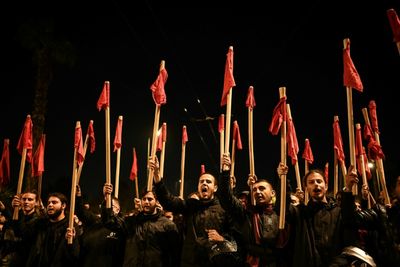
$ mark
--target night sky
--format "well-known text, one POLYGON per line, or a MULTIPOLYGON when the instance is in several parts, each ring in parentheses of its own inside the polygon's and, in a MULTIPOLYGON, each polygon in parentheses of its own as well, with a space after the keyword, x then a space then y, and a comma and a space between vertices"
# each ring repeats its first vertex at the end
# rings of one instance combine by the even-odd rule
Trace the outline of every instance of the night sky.
MULTIPOLYGON (((195 190, 202 163, 209 172, 216 173, 219 163, 218 117, 226 112, 226 107, 220 107, 226 56, 229 46, 234 48, 234 75, 237 86, 233 88, 232 121, 238 120, 244 150, 237 151, 235 169, 239 190, 244 189, 249 171, 246 97, 249 86, 253 86, 256 103, 254 110, 254 124, 255 168, 257 176, 277 184, 276 169, 280 159, 280 137, 272 135, 268 130, 273 110, 279 99, 279 87, 286 87, 287 101, 290 105, 299 144, 300 172, 304 174, 304 161, 301 157, 305 138, 309 139, 315 160, 311 167, 323 168, 326 162, 330 162, 330 178, 333 178, 333 116, 338 115, 346 154, 346 165, 349 164, 346 90, 343 84, 343 65, 342 58, 343 38, 351 38, 351 56, 364 85, 364 92, 353 91, 354 122, 364 125, 361 109, 367 107, 370 100, 376 101, 381 143, 386 157, 384 163, 388 186, 400 174, 399 165, 400 159, 397 129, 398 121, 398 95, 400 59, 386 14, 386 9, 393 8, 400 14, 400 3, 396 1, 340 1, 267 1, 262 3, 233 5, 229 2, 188 6, 159 4, 154 1, 135 1, 128 4, 118 1, 83 6, 71 3, 67 6, 13 6, 4 11, 8 16, 2 18, 2 93, 0 138, 10 138, 11 174, 11 189, 16 190, 21 156, 17 152, 16 147, 26 116, 32 112, 35 76, 31 52, 22 46, 16 33, 22 23, 55 25, 52 38, 69 42, 74 48, 75 62, 73 66, 54 64, 54 78, 49 87, 45 131, 46 136, 45 169, 43 176, 43 192, 60 191, 69 195, 72 174, 74 131, 76 121, 80 121, 84 136, 90 120, 94 120, 96 147, 94 154, 87 153, 81 179, 82 191, 92 200, 99 199, 105 178, 105 111, 97 111, 96 104, 105 81, 110 81, 110 129, 111 144, 114 139, 118 116, 123 116, 120 180, 120 196, 125 207, 132 207, 134 184, 129 178, 132 161, 132 147, 137 150, 140 188, 145 188, 147 143, 152 134, 155 106, 149 88, 156 78, 161 60, 165 60, 169 76, 165 88, 168 103, 161 107, 160 123, 167 122, 167 137, 165 167, 165 179, 172 192, 177 194, 180 171, 182 127, 186 124, 189 140, 186 146, 185 169, 185 195, 195 190)), ((112 153, 111 175, 114 182, 116 153, 112 153)), ((295 181, 294 168, 290 168, 289 179, 294 186, 295 181)))

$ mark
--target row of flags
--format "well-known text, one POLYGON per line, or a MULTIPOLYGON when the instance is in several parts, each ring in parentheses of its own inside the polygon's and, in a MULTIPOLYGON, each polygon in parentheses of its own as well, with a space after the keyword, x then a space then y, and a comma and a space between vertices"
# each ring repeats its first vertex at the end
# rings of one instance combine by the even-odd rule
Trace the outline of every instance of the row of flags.
MULTIPOLYGON (((355 146, 356 146, 356 155, 363 155, 367 160, 367 156, 374 160, 384 158, 384 154, 374 134, 379 134, 376 112, 376 103, 372 100, 369 105, 371 124, 366 124, 362 134, 360 129, 357 130, 355 146), (362 147, 361 136, 368 142, 367 151, 362 147)), ((44 133, 34 154, 33 151, 32 129, 33 125, 31 118, 28 114, 17 147, 18 152, 22 155, 24 149, 26 149, 26 161, 31 164, 33 177, 42 176, 44 170, 44 156, 46 137, 44 133)), ((283 122, 287 122, 287 134, 288 154, 292 160, 292 164, 296 163, 299 148, 293 119, 287 117, 286 95, 280 99, 274 110, 269 130, 273 135, 277 135, 283 122)), ((347 42, 343 50, 343 82, 344 86, 353 88, 363 93, 363 84, 350 55, 350 42, 347 42)), ((232 88, 236 85, 233 73, 233 50, 231 46, 226 56, 223 90, 220 105, 223 106, 228 105, 228 96, 232 88)), ((164 87, 167 81, 168 75, 166 68, 162 66, 156 79, 150 87, 155 105, 160 106, 166 104, 167 100, 164 87)), ((0 164, 0 186, 8 185, 10 177, 9 139, 5 139, 0 164)), ((76 159, 79 167, 83 164, 85 157, 84 142, 81 127, 75 129, 74 147, 77 151, 76 159)), ((338 120, 333 124, 335 154, 340 162, 344 162, 345 158, 338 120)), ((393 39, 395 43, 400 43, 400 21, 394 9, 389 9, 387 13, 393 34, 393 39)), ((97 102, 97 109, 100 111, 110 106, 110 82, 105 82, 100 96, 97 102)), ((114 142, 114 152, 122 147, 122 120, 118 120, 114 142)), ((92 120, 88 127, 86 138, 90 147, 90 154, 95 152, 95 138, 92 120)), ((238 149, 243 149, 238 124, 236 120, 233 124, 233 137, 238 149)), ((303 158, 311 164, 314 160, 308 138, 306 139, 303 158)), ((256 105, 253 92, 254 88, 250 85, 245 107, 253 109, 256 105)), ((133 160, 130 177, 133 182, 137 177, 137 159, 135 147, 133 150, 133 160)), ((157 141, 157 151, 161 150, 160 144, 166 141, 166 130, 157 141)), ((219 132, 224 131, 224 116, 221 115, 218 125, 219 132)), ((183 144, 187 142, 186 127, 182 135, 183 144)), ((228 119, 225 115, 226 121, 228 126, 228 119)))

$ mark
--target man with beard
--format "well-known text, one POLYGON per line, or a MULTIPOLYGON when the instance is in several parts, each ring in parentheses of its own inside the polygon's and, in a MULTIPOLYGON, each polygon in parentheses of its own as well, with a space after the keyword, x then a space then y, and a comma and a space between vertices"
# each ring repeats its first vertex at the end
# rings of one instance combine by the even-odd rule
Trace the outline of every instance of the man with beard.
MULTIPOLYGON (((19 211, 18 219, 20 219, 19 224, 24 228, 30 228, 31 226, 39 216, 38 207, 39 207, 39 203, 37 199, 37 192, 34 190, 29 190, 19 195, 14 195, 12 202, 12 206, 15 210, 16 207, 19 211)), ((14 242, 14 246, 15 252, 12 256, 10 266, 25 266, 31 246, 34 240, 25 238, 15 238, 14 242)), ((15 233, 15 235, 19 236, 19 233, 15 233)), ((8 229, 11 233, 12 229, 8 229)))
MULTIPOLYGON (((350 235, 346 235, 346 226, 351 225, 350 218, 353 218, 354 211, 354 199, 350 190, 358 181, 356 169, 352 166, 350 166, 346 176, 346 186, 342 193, 341 207, 334 200, 326 195, 328 187, 324 171, 317 169, 310 170, 303 178, 303 185, 310 198, 308 204, 301 203, 296 206, 290 205, 286 219, 291 228, 290 237, 293 242, 292 247, 293 245, 293 257, 292 266, 298 266, 323 267, 328 266, 334 257, 342 252, 342 249, 353 241, 354 236, 350 235)), ((288 166, 283 166, 286 170, 288 166)))
MULTIPOLYGON (((166 187, 160 177, 158 161, 156 157, 155 160, 149 160, 149 167, 153 169, 154 175, 155 188, 161 204, 165 209, 184 215, 186 233, 183 243, 181 259, 181 267, 200 267, 221 266, 211 260, 209 256, 210 248, 223 242, 226 240, 230 241, 234 241, 232 228, 233 224, 231 219, 221 206, 218 199, 215 194, 218 188, 216 179, 212 174, 206 172, 201 174, 198 181, 198 199, 194 198, 182 199, 171 194, 166 187)), ((226 266, 236 266, 237 262, 225 262, 226 266)), ((226 256, 226 260, 230 259, 226 256)))
POLYGON ((83 233, 80 239, 80 244, 79 265, 83 267, 91 266, 104 267, 109 266, 118 267, 122 266, 124 253, 126 230, 124 221, 120 211, 120 204, 118 198, 111 196, 113 189, 112 184, 105 184, 103 187, 104 200, 108 194, 112 200, 112 208, 107 208, 102 202, 100 217, 90 209, 85 208, 80 187, 81 186, 77 186, 76 197, 76 213, 83 226, 83 233))
POLYGON ((252 195, 256 205, 250 205, 244 206, 242 202, 235 196, 229 184, 229 177, 231 165, 229 154, 224 154, 222 160, 223 164, 222 166, 223 170, 220 182, 220 187, 219 194, 222 207, 233 216, 235 222, 240 225, 242 239, 241 240, 245 248, 243 252, 246 259, 246 266, 257 267, 269 267, 282 266, 280 257, 281 251, 279 240, 279 236, 280 232, 278 226, 279 222, 279 218, 273 204, 272 198, 276 195, 271 185, 267 180, 261 179, 256 180, 255 177, 250 176, 248 182, 252 187, 252 195))
POLYGON ((179 266, 179 255, 180 251, 179 240, 180 239, 177 227, 174 222, 164 216, 163 211, 159 209, 155 192, 147 191, 143 194, 140 202, 136 199, 135 207, 138 211, 137 215, 125 217, 125 222, 127 226, 128 233, 125 251, 124 266, 163 267, 175 267, 179 266))
POLYGON ((23 239, 33 240, 26 266, 72 266, 76 263, 78 248, 76 238, 73 238, 73 245, 67 245, 66 235, 68 224, 68 218, 65 213, 67 202, 67 198, 61 193, 56 193, 49 194, 46 211, 47 216, 39 218, 27 227, 18 223, 15 225, 16 233, 20 233, 23 239))

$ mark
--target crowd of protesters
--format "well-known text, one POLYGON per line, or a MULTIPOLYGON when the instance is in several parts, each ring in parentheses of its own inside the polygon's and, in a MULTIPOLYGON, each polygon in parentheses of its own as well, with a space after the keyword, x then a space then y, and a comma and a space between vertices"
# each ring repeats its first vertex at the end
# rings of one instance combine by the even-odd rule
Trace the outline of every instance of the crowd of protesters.
MULTIPOLYGON (((277 192, 282 192, 268 182, 274 177, 258 177, 249 174, 247 190, 236 193, 231 172, 230 154, 223 154, 221 172, 217 175, 206 172, 200 173, 197 190, 185 198, 173 196, 160 176, 158 159, 149 159, 149 168, 154 172, 154 185, 152 190, 144 190, 140 199, 134 199, 134 210, 128 214, 122 214, 119 200, 112 196, 113 188, 112 184, 103 184, 104 203, 100 203, 100 212, 94 212, 92 208, 85 205, 83 198, 84 192, 78 184, 76 192, 74 228, 69 226, 68 201, 64 195, 57 192, 49 194, 43 206, 36 191, 29 190, 13 197, 10 208, 0 202, 0 266, 116 266, 130 266, 213 267, 217 266, 270 267, 310 266, 315 267, 364 266, 400 266, 400 176, 398 177, 390 206, 376 201, 369 209, 365 199, 355 197, 351 190, 358 182, 357 172, 351 165, 345 177, 346 185, 336 197, 329 197, 325 172, 317 169, 309 170, 303 178, 302 184, 304 191, 287 189, 284 228, 280 227, 281 208, 277 192), (107 197, 111 197, 111 208, 105 206, 107 197), (309 200, 305 200, 304 193, 308 194, 309 200), (18 210, 18 217, 12 214, 18 210)), ((275 174, 280 178, 287 175, 288 167, 280 163, 275 174)), ((368 187, 363 187, 361 196, 368 196, 368 187)))

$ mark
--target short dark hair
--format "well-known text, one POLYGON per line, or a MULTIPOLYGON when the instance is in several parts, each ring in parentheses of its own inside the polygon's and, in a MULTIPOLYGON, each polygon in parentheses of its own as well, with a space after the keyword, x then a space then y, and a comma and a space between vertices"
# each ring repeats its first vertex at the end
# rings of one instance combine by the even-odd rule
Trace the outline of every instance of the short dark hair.
POLYGON ((312 169, 308 171, 304 176, 302 180, 303 186, 306 187, 308 177, 312 174, 318 174, 322 176, 324 180, 325 184, 327 181, 327 179, 326 179, 324 171, 323 171, 320 169, 312 169))
POLYGON ((213 177, 214 179, 214 184, 217 185, 218 185, 218 181, 215 175, 209 172, 205 172, 203 173, 199 176, 198 180, 200 180, 200 176, 201 177, 205 175, 209 175, 213 177))
POLYGON ((46 199, 49 199, 51 197, 55 197, 59 198, 62 204, 64 204, 68 205, 68 201, 66 196, 63 194, 59 192, 53 192, 48 194, 48 198, 46 199))
POLYGON ((156 200, 157 200, 157 196, 155 192, 151 190, 143 190, 141 195, 140 196, 142 199, 146 194, 151 192, 156 200))

